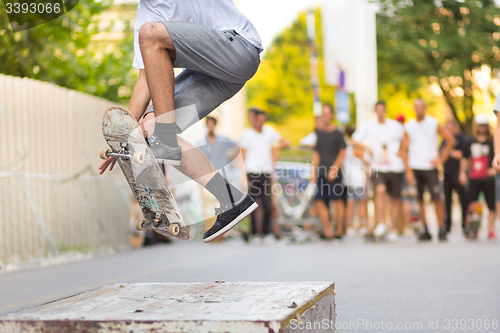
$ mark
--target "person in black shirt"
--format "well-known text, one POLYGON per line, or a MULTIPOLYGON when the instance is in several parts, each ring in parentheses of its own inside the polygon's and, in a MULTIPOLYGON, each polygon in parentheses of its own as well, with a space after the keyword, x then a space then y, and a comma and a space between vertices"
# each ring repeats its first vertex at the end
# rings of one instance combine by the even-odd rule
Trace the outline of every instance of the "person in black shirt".
MULTIPOLYGON (((455 144, 450 153, 449 157, 443 165, 444 173, 444 185, 445 207, 446 220, 445 218, 446 231, 450 233, 452 222, 451 218, 452 196, 452 192, 454 191, 458 194, 461 207, 462 228, 464 228, 467 205, 466 207, 465 189, 459 181, 460 167, 460 163, 466 143, 466 136, 460 132, 457 122, 454 120, 449 120, 446 125, 446 128, 451 132, 454 137, 455 144)), ((444 140, 441 145, 440 154, 446 145, 444 140)))
POLYGON ((494 151, 493 139, 489 127, 488 117, 484 114, 479 114, 475 116, 476 129, 476 133, 473 141, 466 145, 461 163, 460 174, 460 183, 465 186, 467 182, 467 176, 466 171, 469 167, 469 181, 467 193, 467 204, 477 200, 481 191, 483 191, 489 211, 488 219, 489 239, 497 239, 494 228, 495 210, 495 180, 496 172, 492 165, 495 156, 494 151))
POLYGON ((343 232, 344 206, 344 188, 341 181, 341 166, 345 157, 345 152, 346 144, 343 135, 332 122, 333 118, 333 107, 329 104, 324 103, 322 109, 321 120, 323 124, 323 129, 317 131, 317 142, 313 156, 312 163, 312 172, 311 181, 317 184, 317 192, 315 198, 315 205, 324 229, 324 236, 327 238, 336 238, 341 239, 343 232), (330 221, 329 210, 328 206, 330 201, 334 201, 334 206, 337 224, 336 234, 334 236, 330 221))

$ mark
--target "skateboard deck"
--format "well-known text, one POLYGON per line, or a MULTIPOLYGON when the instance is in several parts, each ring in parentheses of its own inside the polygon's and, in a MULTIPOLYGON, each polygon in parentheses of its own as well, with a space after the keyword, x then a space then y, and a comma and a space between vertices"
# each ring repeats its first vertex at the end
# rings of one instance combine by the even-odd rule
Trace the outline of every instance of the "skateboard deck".
POLYGON ((417 237, 421 235, 423 231, 423 225, 422 220, 420 214, 420 207, 417 196, 417 188, 413 185, 408 185, 408 196, 410 204, 410 223, 412 228, 417 236, 417 237))
POLYGON ((466 238, 471 239, 477 239, 479 230, 481 225, 482 216, 483 212, 483 208, 481 202, 475 201, 470 203, 468 207, 465 228, 465 234, 466 238))
POLYGON ((135 226, 138 230, 151 227, 157 232, 165 236, 181 239, 189 239, 189 227, 185 225, 175 199, 166 183, 164 173, 158 164, 144 137, 141 127, 129 112, 122 107, 114 106, 107 109, 103 116, 102 127, 104 137, 109 147, 101 149, 100 158, 105 159, 111 156, 115 157, 140 206, 144 216, 143 220, 136 221, 135 226))

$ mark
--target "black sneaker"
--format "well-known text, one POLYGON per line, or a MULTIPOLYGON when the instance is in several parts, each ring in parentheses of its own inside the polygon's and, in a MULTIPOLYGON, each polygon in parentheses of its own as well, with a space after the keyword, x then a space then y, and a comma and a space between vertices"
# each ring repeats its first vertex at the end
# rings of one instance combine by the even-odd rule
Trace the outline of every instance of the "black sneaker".
POLYGON ((176 166, 180 165, 181 161, 182 153, 181 147, 177 147, 173 148, 163 144, 154 133, 148 140, 148 142, 155 158, 156 158, 157 162, 161 164, 167 164, 176 166))
POLYGON ((440 241, 447 241, 447 233, 446 229, 440 229, 439 232, 438 237, 440 241))
POLYGON ((432 237, 429 232, 426 231, 422 233, 418 238, 419 241, 428 241, 432 240, 432 237))
POLYGON ((231 205, 221 204, 222 207, 216 208, 217 219, 213 226, 205 233, 203 239, 205 243, 209 242, 224 234, 235 226, 244 218, 254 211, 258 206, 255 202, 250 195, 246 195, 246 197, 238 204, 233 207, 231 205))

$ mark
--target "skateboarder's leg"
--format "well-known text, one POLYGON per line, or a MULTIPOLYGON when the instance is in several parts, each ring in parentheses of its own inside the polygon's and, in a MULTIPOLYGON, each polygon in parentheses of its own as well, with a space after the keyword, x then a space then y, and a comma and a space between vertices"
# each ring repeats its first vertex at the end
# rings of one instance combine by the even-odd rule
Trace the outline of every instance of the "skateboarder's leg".
MULTIPOLYGON (((203 237, 206 242, 216 238, 231 228, 257 207, 251 197, 240 192, 225 180, 219 173, 215 172, 205 156, 195 148, 183 143, 182 153, 172 157, 170 140, 183 130, 207 115, 218 106, 238 92, 255 73, 260 62, 258 49, 234 31, 221 31, 205 26, 183 22, 163 22, 164 27, 148 23, 140 29, 145 35, 141 50, 146 50, 151 61, 159 61, 164 78, 159 77, 159 69, 153 66, 153 70, 157 69, 150 80, 150 71, 146 71, 155 110, 162 109, 157 114, 155 133, 160 121, 162 129, 156 144, 158 148, 152 151, 157 158, 180 164, 182 170, 198 181, 218 199, 222 206, 216 210, 218 217, 214 225, 203 237), (173 75, 173 67, 186 68, 174 81, 173 75), (157 89, 151 89, 151 85, 156 85, 157 89), (181 157, 185 153, 191 156, 181 157), (158 119, 166 115, 166 119, 158 119)), ((148 68, 148 62, 145 58, 145 67, 148 68)))
POLYGON ((144 69, 139 69, 139 76, 137 81, 134 87, 129 105, 129 111, 134 117, 138 121, 140 120, 150 102, 151 98, 148 86, 146 77, 146 73, 144 69))
POLYGON ((183 22, 163 22, 161 23, 146 23, 141 28, 139 40, 142 32, 144 36, 141 48, 151 61, 144 60, 148 85, 151 91, 157 124, 153 140, 159 139, 152 148, 154 154, 160 162, 176 165, 180 164, 181 150, 177 151, 177 134, 206 115, 241 89, 248 79, 254 75, 260 63, 259 50, 249 42, 232 30, 220 31, 206 26, 183 22), (187 69, 174 80, 173 67, 187 69), (180 112, 186 113, 182 121, 177 118, 180 112), (180 108, 195 109, 193 113, 180 108), (173 110, 174 104, 177 112, 169 112, 173 110), (155 61, 160 60, 159 65, 155 65, 155 61))
MULTIPOLYGON (((172 40, 164 24, 157 22, 149 22, 141 26, 139 33, 139 43, 142 56, 144 63, 147 81, 151 97, 155 106, 155 111, 156 117, 160 116, 175 109, 174 98, 174 86, 175 80, 172 60, 175 59, 175 48, 172 40)), ((169 115, 162 117, 163 122, 175 123, 175 113, 170 113, 169 115)))

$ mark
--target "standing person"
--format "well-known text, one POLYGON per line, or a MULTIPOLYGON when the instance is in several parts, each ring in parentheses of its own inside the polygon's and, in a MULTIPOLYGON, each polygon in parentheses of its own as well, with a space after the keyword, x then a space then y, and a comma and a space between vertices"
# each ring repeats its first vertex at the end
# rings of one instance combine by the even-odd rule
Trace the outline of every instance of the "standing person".
POLYGON ((496 206, 495 208, 495 177, 496 173, 492 165, 494 157, 494 148, 493 139, 490 131, 488 118, 486 114, 478 114, 475 118, 476 127, 474 139, 466 145, 461 163, 460 174, 460 182, 464 187, 469 179, 467 195, 467 204, 478 200, 480 192, 483 192, 489 210, 488 219, 489 239, 496 239, 494 227, 496 206), (469 173, 468 178, 466 173, 469 168, 469 173))
POLYGON ((497 118, 497 126, 494 135, 494 141, 495 157, 493 162, 493 166, 498 174, 499 172, 500 174, 500 113, 499 115, 500 109, 500 94, 498 94, 493 109, 495 114, 497 118))
POLYGON ((367 227, 367 196, 366 192, 367 178, 367 170, 369 167, 369 162, 365 160, 363 150, 359 147, 354 147, 351 140, 352 134, 355 132, 356 128, 352 126, 347 126, 345 130, 346 134, 346 155, 342 167, 344 179, 345 189, 347 193, 346 216, 347 226, 346 235, 349 235, 352 231, 354 232, 353 226, 354 206, 357 202, 358 218, 359 222, 358 229, 363 235, 366 231, 367 227))
MULTIPOLYGON (((401 189, 402 215, 403 219, 403 229, 404 227, 403 234, 405 236, 411 236, 415 233, 411 229, 411 212, 410 199, 408 191, 408 184, 406 174, 406 169, 403 175, 401 189)), ((406 119, 403 114, 399 114, 395 120, 404 126, 406 119)), ((402 158, 407 158, 406 151, 407 147, 401 147, 399 154, 402 158)))
POLYGON ((227 166, 236 158, 239 153, 239 148, 234 140, 228 137, 216 133, 217 119, 208 115, 205 119, 207 130, 207 135, 201 140, 197 144, 199 148, 207 157, 215 169, 221 169, 226 166, 227 166))
POLYGON ((310 133, 305 137, 300 140, 300 145, 303 146, 314 149, 316 145, 317 141, 317 131, 322 129, 322 122, 321 117, 316 117, 315 120, 315 126, 314 131, 310 133))
MULTIPOLYGON (((213 0, 208 2, 200 0, 140 0, 134 30, 134 49, 135 53, 133 66, 139 69, 139 77, 133 91, 130 103, 130 112, 138 121, 144 113, 148 104, 152 98, 155 115, 155 129, 149 140, 154 155, 159 162, 178 166, 179 170, 202 185, 217 198, 220 204, 216 210, 217 220, 203 237, 205 242, 212 241, 232 228, 258 206, 251 197, 235 188, 215 170, 203 153, 177 135, 195 122, 205 117, 218 106, 236 94, 256 72, 260 63, 259 55, 262 50, 259 34, 251 23, 237 8, 232 0, 213 0), (175 77, 173 68, 184 68, 183 72, 175 77)), ((100 165, 101 174, 110 166, 114 166, 116 159, 111 157, 100 165)))
MULTIPOLYGON (((454 120, 448 120, 446 127, 453 136, 454 138, 454 145, 450 153, 449 157, 443 165, 444 173, 444 185, 445 207, 445 220, 446 230, 449 234, 452 224, 451 214, 452 208, 452 191, 454 190, 458 194, 461 208, 462 228, 464 228, 466 215, 467 206, 465 200, 465 191, 463 185, 459 182, 460 167, 460 163, 466 143, 466 138, 464 134, 460 132, 457 122, 454 120)), ((441 143, 440 153, 442 153, 446 147, 446 140, 441 143)))
MULTIPOLYGON (((273 155, 273 148, 277 143, 281 147, 286 147, 287 143, 275 129, 269 126, 263 126, 267 120, 267 116, 266 112, 256 109, 252 109, 250 113, 251 115, 251 128, 244 132, 240 143, 247 173, 249 188, 249 193, 255 201, 259 197, 262 208, 262 232, 261 236, 268 236, 270 231, 272 208, 272 176, 274 172, 273 155)), ((258 232, 257 220, 255 212, 252 215, 252 234, 256 235, 258 232)))
POLYGON ((360 146, 371 155, 371 175, 374 187, 375 195, 376 226, 373 232, 374 236, 379 237, 385 235, 388 231, 388 240, 394 243, 397 239, 396 224, 400 209, 401 187, 405 165, 406 154, 400 157, 401 148, 407 145, 404 128, 399 122, 387 118, 386 106, 384 101, 378 101, 375 106, 376 119, 368 121, 357 130, 353 135, 353 139, 355 144, 360 146), (391 218, 392 222, 390 228, 390 233, 386 223, 386 194, 390 195, 391 218))
POLYGON ((333 123, 334 113, 333 107, 325 102, 322 107, 322 113, 321 117, 322 129, 317 131, 317 141, 312 160, 312 169, 311 182, 317 183, 317 192, 315 196, 315 205, 317 209, 320 220, 323 226, 325 238, 329 239, 334 238, 341 239, 343 232, 344 206, 344 189, 341 180, 341 166, 345 157, 345 153, 346 144, 342 133, 336 127, 333 123), (334 235, 330 221, 329 205, 330 201, 334 201, 334 207, 336 215, 337 229, 334 235))
MULTIPOLYGON (((492 164, 497 173, 496 179, 497 183, 496 185, 498 189, 500 186, 500 115, 498 114, 500 111, 500 94, 498 94, 494 105, 493 110, 497 118, 497 126, 494 135, 494 144, 495 156, 494 160, 492 164)), ((497 212, 500 216, 500 190, 497 193, 497 202, 498 200, 497 208, 498 208, 497 212)))
POLYGON ((439 240, 447 240, 446 229, 444 222, 444 210, 439 183, 437 167, 440 164, 446 162, 454 143, 453 137, 446 128, 439 124, 437 119, 425 114, 426 110, 426 104, 424 100, 420 98, 414 101, 414 107, 416 118, 411 120, 404 125, 409 139, 408 152, 407 177, 409 185, 416 179, 417 189, 422 221, 424 225, 424 231, 419 238, 421 240, 431 240, 432 238, 428 230, 426 218, 424 200, 423 202, 424 188, 428 189, 435 207, 435 211, 439 228, 439 240), (438 149, 438 134, 446 142, 446 146, 442 149, 440 155, 438 149))

